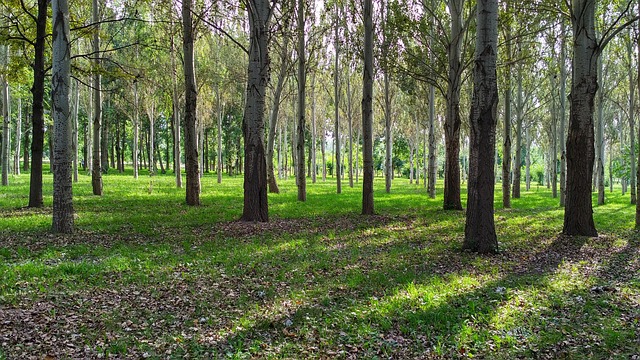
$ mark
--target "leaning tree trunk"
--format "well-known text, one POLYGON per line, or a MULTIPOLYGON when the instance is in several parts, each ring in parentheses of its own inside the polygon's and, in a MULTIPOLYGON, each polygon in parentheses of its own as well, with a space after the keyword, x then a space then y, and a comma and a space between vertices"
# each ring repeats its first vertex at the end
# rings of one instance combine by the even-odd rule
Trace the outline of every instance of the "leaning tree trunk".
POLYGON ((48 0, 38 0, 38 11, 36 25, 36 39, 34 47, 34 60, 33 64, 34 78, 31 90, 33 96, 32 111, 31 171, 30 178, 29 207, 43 207, 42 178, 42 171, 44 140, 44 131, 45 127, 44 118, 44 106, 45 78, 46 74, 45 65, 45 47, 47 36, 46 28, 47 24, 48 0))
POLYGON ((373 78, 374 74, 373 61, 373 26, 372 13, 373 11, 372 0, 364 0, 363 8, 364 32, 364 58, 363 81, 363 96, 361 109, 362 113, 363 141, 363 188, 362 215, 374 215, 373 179, 373 111, 372 107, 373 91, 373 78))
POLYGON ((192 5, 192 0, 182 0, 182 7, 183 29, 183 46, 185 90, 185 159, 186 181, 186 201, 188 205, 195 206, 200 205, 200 174, 198 152, 198 145, 196 121, 197 92, 195 74, 194 51, 194 30, 191 11, 192 5))
POLYGON ((270 193, 279 193, 279 188, 275 176, 275 172, 273 162, 275 139, 277 123, 281 100, 281 97, 286 79, 287 71, 289 65, 288 56, 290 56, 288 49, 289 36, 285 36, 283 40, 283 45, 280 56, 280 67, 278 71, 278 80, 274 92, 269 121, 269 129, 267 141, 267 153, 266 157, 268 189, 270 193))
POLYGON ((462 248, 481 253, 497 252, 498 245, 494 222, 494 183, 495 179, 494 166, 495 138, 497 115, 498 96, 496 66, 497 54, 498 20, 498 0, 478 0, 477 7, 477 17, 476 54, 474 74, 473 100, 470 119, 470 163, 468 187, 468 196, 464 243, 462 248))
POLYGON ((306 94, 305 90, 306 85, 305 58, 305 35, 304 28, 305 24, 304 13, 304 0, 298 0, 298 35, 298 106, 297 141, 297 173, 298 201, 306 201, 306 185, 305 162, 305 100, 306 94))
POLYGON ((593 219, 591 192, 591 182, 595 155, 594 150, 594 129, 593 124, 594 98, 598 88, 597 71, 598 45, 595 38, 594 19, 594 12, 595 4, 594 0, 574 0, 573 5, 572 19, 574 38, 573 65, 573 78, 570 99, 570 120, 567 141, 567 189, 563 231, 564 235, 597 236, 597 232, 593 219))
POLYGON ((101 77, 98 69, 100 65, 100 57, 98 56, 100 47, 99 42, 99 19, 98 0, 93 0, 93 22, 97 25, 93 37, 93 51, 96 55, 94 61, 93 88, 93 128, 92 179, 92 186, 93 194, 100 196, 103 194, 102 171, 101 165, 102 151, 102 141, 101 137, 102 133, 102 111, 101 88, 101 77))
POLYGON ((54 123, 55 140, 53 157, 55 166, 54 170, 53 191, 53 212, 52 231, 58 233, 73 233, 74 219, 72 181, 72 164, 73 160, 72 145, 72 126, 69 105, 70 68, 69 11, 67 0, 52 0, 53 39, 52 82, 52 111, 54 123))
POLYGON ((243 131, 245 160, 244 165, 244 203, 242 221, 263 222, 268 222, 267 182, 264 140, 264 120, 265 92, 269 77, 270 68, 269 63, 268 49, 270 4, 269 0, 250 0, 249 22, 250 40, 246 100, 242 127, 243 131))
POLYGON ((448 58, 449 64, 448 87, 446 100, 447 104, 445 123, 444 125, 446 154, 445 169, 444 199, 443 206, 444 210, 462 210, 460 195, 460 165, 459 161, 460 145, 460 130, 461 122, 459 105, 460 101, 461 76, 462 68, 460 59, 461 55, 462 35, 463 31, 462 24, 462 11, 465 0, 449 0, 448 5, 451 16, 451 33, 450 37, 451 41, 448 48, 448 58))

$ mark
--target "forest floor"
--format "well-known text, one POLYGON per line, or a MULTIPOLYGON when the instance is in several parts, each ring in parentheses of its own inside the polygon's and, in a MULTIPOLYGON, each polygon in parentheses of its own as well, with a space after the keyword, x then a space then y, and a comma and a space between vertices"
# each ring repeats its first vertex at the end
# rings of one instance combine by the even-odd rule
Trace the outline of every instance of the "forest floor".
POLYGON ((461 251, 465 212, 441 210, 442 196, 429 200, 422 185, 409 184, 406 179, 395 179, 391 194, 384 193, 382 180, 376 180, 376 216, 360 216, 361 185, 350 188, 345 180, 342 195, 335 194, 335 179, 310 185, 307 203, 297 202, 294 179, 281 181, 281 194, 269 196, 271 221, 265 224, 237 223, 242 210, 242 178, 226 177, 218 185, 213 174, 203 176, 202 207, 184 206, 184 190, 176 189, 171 174, 135 179, 129 173, 104 176, 104 197, 91 196, 90 176, 82 174, 74 190, 77 232, 72 235, 51 235, 51 175, 45 176, 45 208, 36 210, 24 208, 28 195, 28 175, 14 176, 0 194, 0 359, 132 358, 167 359, 200 358, 259 358, 422 359, 474 357, 496 359, 531 358, 640 358, 640 236, 633 228, 635 208, 619 190, 607 194, 607 205, 593 207, 599 238, 561 237, 563 211, 546 187, 536 185, 513 202, 513 209, 501 209, 501 192, 496 192, 496 223, 501 253, 487 257, 461 251))

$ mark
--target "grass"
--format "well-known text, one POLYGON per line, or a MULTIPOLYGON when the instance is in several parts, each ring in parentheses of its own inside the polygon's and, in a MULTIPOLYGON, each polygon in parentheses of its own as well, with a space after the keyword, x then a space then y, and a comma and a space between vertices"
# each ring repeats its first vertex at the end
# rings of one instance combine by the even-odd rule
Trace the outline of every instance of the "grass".
POLYGON ((546 188, 534 187, 512 202, 513 209, 501 209, 499 185, 496 194, 496 225, 502 252, 490 257, 461 252, 465 213, 441 211, 442 198, 428 199, 422 186, 410 185, 406 179, 395 179, 391 195, 384 193, 384 181, 376 180, 376 217, 360 216, 361 188, 344 186, 343 193, 337 196, 333 180, 308 185, 308 202, 299 203, 293 178, 280 181, 281 194, 269 196, 270 224, 243 224, 235 222, 242 212, 242 177, 226 177, 218 185, 213 174, 203 176, 202 206, 194 208, 184 205, 184 190, 176 189, 172 175, 132 177, 131 173, 105 175, 103 197, 91 196, 90 176, 82 175, 74 188, 77 233, 66 236, 50 234, 52 177, 45 174, 45 209, 26 209, 28 190, 28 174, 10 178, 10 186, 0 190, 0 360, 32 357, 79 358, 115 357, 120 358, 373 358, 629 358, 640 353, 640 271, 639 236, 633 229, 635 209, 619 191, 607 194, 607 204, 593 208, 600 238, 571 238, 560 236, 563 212, 546 188))

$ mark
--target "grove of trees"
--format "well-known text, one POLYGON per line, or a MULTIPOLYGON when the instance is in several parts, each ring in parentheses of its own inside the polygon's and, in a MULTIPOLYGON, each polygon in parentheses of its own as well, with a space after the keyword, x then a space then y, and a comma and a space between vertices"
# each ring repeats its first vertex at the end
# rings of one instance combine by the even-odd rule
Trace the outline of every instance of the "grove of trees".
POLYGON ((53 232, 73 232, 73 184, 81 173, 90 176, 95 197, 110 191, 101 175, 131 167, 137 179, 141 168, 151 174, 174 172, 176 187, 181 187, 184 162, 186 204, 200 206, 201 176, 208 172, 244 177, 243 222, 269 222, 268 192, 278 193, 278 180, 295 176, 299 201, 307 201, 307 182, 333 181, 339 195, 344 181, 350 187, 362 186, 362 215, 374 214, 374 177, 384 176, 386 192, 393 192, 393 177, 406 176, 430 197, 436 197, 436 182, 443 180, 442 208, 451 211, 463 210, 462 184, 467 188, 465 241, 463 247, 482 254, 498 251, 494 217, 494 190, 498 181, 504 208, 537 186, 548 186, 565 212, 563 234, 597 237, 591 193, 598 192, 597 205, 606 203, 606 192, 616 182, 637 206, 636 225, 640 225, 640 205, 637 201, 640 154, 636 147, 637 90, 640 86, 639 2, 628 0, 589 0, 518 2, 511 0, 365 0, 359 1, 231 0, 223 2, 146 0, 78 1, 70 8, 64 0, 5 0, 0 7, 0 82, 2 93, 2 186, 11 186, 10 174, 30 170, 29 208, 43 207, 42 174, 47 161, 54 175, 53 232))

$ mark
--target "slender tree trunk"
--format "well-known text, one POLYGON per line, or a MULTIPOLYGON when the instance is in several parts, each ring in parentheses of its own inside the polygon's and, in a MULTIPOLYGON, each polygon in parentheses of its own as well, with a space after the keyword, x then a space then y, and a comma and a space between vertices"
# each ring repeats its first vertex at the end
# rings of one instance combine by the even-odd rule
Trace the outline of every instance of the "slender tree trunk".
POLYGON ((322 161, 322 181, 324 182, 326 181, 327 173, 326 151, 326 136, 325 125, 323 122, 322 129, 321 147, 322 161))
POLYGON ((88 113, 86 133, 85 137, 86 141, 85 145, 87 157, 85 162, 90 175, 93 167, 93 123, 94 116, 93 96, 93 75, 89 75, 87 78, 88 86, 88 92, 89 90, 87 105, 88 113))
POLYGON ((516 143, 515 156, 513 164, 513 174, 512 197, 515 198, 520 198, 521 171, 522 155, 523 110, 524 110, 522 82, 522 65, 519 64, 517 74, 517 89, 516 112, 516 143))
POLYGON ((54 122, 55 139, 54 152, 54 162, 55 166, 54 175, 53 210, 52 230, 56 233, 73 233, 74 219, 72 182, 73 142, 72 136, 73 130, 69 106, 70 68, 69 10, 67 0, 52 0, 53 43, 52 78, 52 110, 54 122))
MULTIPOLYGON (((636 170, 636 194, 640 193, 640 153, 639 151, 638 156, 636 170)), ((640 229, 640 201, 636 201, 635 227, 640 229)), ((638 63, 640 63, 640 38, 637 39, 636 47, 638 63)), ((637 80, 638 81, 637 88, 640 93, 640 66, 638 66, 637 80)), ((640 0, 638 2, 638 14, 640 14, 640 0)), ((640 142, 640 125, 638 128, 638 137, 640 142)), ((610 186, 612 186, 612 181, 610 181, 610 186)), ((632 161, 636 161, 633 158, 632 161)), ((635 106, 633 109, 636 110, 635 106)), ((635 174, 631 174, 632 176, 635 174)))
MULTIPOLYGON (((7 186, 8 184, 10 148, 10 126, 11 122, 10 117, 10 104, 9 85, 5 74, 0 77, 0 83, 2 99, 2 109, 3 121, 1 165, 2 169, 2 175, 1 182, 2 186, 7 186)), ((8 68, 9 60, 9 49, 8 45, 2 45, 0 48, 0 63, 3 69, 8 68)))
POLYGON ((306 120, 305 116, 306 84, 306 73, 305 65, 306 61, 305 46, 305 37, 304 0, 298 0, 298 30, 298 104, 297 149, 297 171, 298 201, 306 201, 307 196, 306 191, 305 156, 305 124, 306 120))
MULTIPOLYGON (((101 131, 100 148, 101 146, 100 156, 101 168, 103 173, 107 173, 110 167, 109 164, 109 153, 113 154, 113 148, 110 153, 109 148, 110 135, 109 126, 107 119, 104 115, 104 111, 102 117, 101 131)), ((107 100, 107 108, 109 104, 107 100)))
MULTIPOLYGON (((170 49, 172 72, 172 111, 173 133, 174 146, 173 150, 174 154, 174 170, 176 185, 178 188, 182 188, 181 163, 181 153, 180 148, 181 128, 179 110, 178 88, 177 79, 177 66, 176 61, 174 37, 172 32, 170 39, 170 49)), ((170 27, 173 29, 173 22, 170 27)))
POLYGON ((390 85, 390 79, 387 71, 383 71, 384 89, 384 99, 385 107, 384 111, 385 121, 385 189, 386 193, 390 193, 391 189, 393 176, 392 143, 392 129, 391 108, 390 85))
MULTIPOLYGON (((102 164, 101 160, 102 156, 102 141, 101 137, 102 133, 102 110, 101 87, 101 77, 98 69, 100 66, 100 56, 95 56, 94 60, 93 87, 92 91, 93 99, 93 126, 92 177, 92 184, 93 194, 100 196, 103 194, 102 172, 102 164)), ((93 22, 97 24, 93 37, 93 52, 98 54, 100 49, 99 36, 99 21, 100 17, 98 5, 98 0, 93 0, 93 22)))
POLYGON ((217 132, 217 178, 218 184, 222 182, 223 163, 222 158, 222 123, 224 110, 224 106, 220 102, 220 96, 218 91, 217 98, 218 96, 218 117, 217 115, 218 120, 217 125, 218 125, 217 132))
POLYGON ((355 182, 358 183, 359 181, 359 174, 360 170, 359 165, 359 156, 357 155, 359 150, 358 148, 360 143, 360 132, 361 134, 360 128, 356 127, 356 147, 355 166, 355 182))
POLYGON ((15 137, 16 141, 13 162, 13 169, 15 175, 20 175, 20 159, 21 151, 22 129, 22 98, 19 94, 18 101, 18 115, 16 121, 16 130, 15 137))
POLYGON ((38 0, 38 11, 36 25, 36 39, 34 49, 34 60, 33 64, 34 78, 31 90, 33 96, 32 111, 31 172, 30 177, 29 208, 38 208, 43 206, 42 179, 43 150, 44 146, 44 106, 45 78, 46 74, 45 65, 45 47, 47 36, 46 28, 47 24, 48 0, 38 0))
POLYGON ((530 128, 528 125, 525 129, 525 147, 526 151, 525 160, 525 185, 526 191, 530 191, 531 179, 531 147, 530 128))
POLYGON ((427 190, 430 198, 435 199, 436 195, 437 165, 437 148, 435 138, 435 87, 432 85, 429 86, 429 101, 428 146, 428 179, 427 190))
POLYGON ((348 69, 346 80, 347 82, 347 112, 349 145, 348 158, 348 167, 349 185, 350 189, 354 187, 353 170, 353 126, 352 105, 352 101, 351 84, 350 77, 351 79, 350 69, 348 69))
POLYGON ((341 194, 341 180, 340 171, 341 167, 340 156, 340 139, 339 116, 339 104, 340 100, 339 95, 339 52, 340 54, 339 44, 338 7, 336 3, 335 17, 336 15, 335 34, 335 51, 334 96, 335 119, 334 136, 334 145, 335 155, 334 172, 336 175, 337 194, 341 194))
POLYGON ((570 99, 571 103, 570 120, 567 147, 567 190, 563 231, 564 235, 597 236, 597 232, 594 224, 591 195, 591 182, 594 159, 594 131, 593 124, 594 98, 598 88, 597 77, 597 69, 598 47, 595 35, 594 22, 594 16, 595 4, 594 0, 574 0, 573 5, 572 19, 574 38, 573 65, 573 79, 570 99))
POLYGON ((468 196, 464 244, 462 248, 483 253, 497 252, 498 245, 494 222, 494 159, 498 96, 496 68, 498 27, 498 0, 478 0, 477 7, 477 23, 478 33, 476 39, 476 58, 474 72, 474 85, 473 100, 470 121, 470 170, 468 188, 468 196))
MULTIPOLYGON (((138 79, 135 79, 133 93, 134 91, 134 104, 133 139, 133 155, 132 153, 134 179, 138 179, 139 175, 139 102, 138 83, 138 79)), ((138 48, 136 45, 136 60, 138 57, 138 48)))
POLYGON ((373 170, 373 110, 372 106, 373 94, 373 77, 374 73, 373 62, 373 24, 372 13, 373 11, 372 0, 364 0, 363 8, 364 34, 364 59, 363 82, 362 117, 363 139, 363 188, 362 215, 374 215, 373 170))
MULTIPOLYGON (((511 195, 510 191, 511 167, 511 101, 512 90, 511 88, 512 54, 511 29, 510 24, 506 24, 506 41, 507 63, 505 67, 505 75, 506 79, 504 93, 505 93, 504 102, 503 141, 502 172, 502 186, 503 208, 511 208, 511 195)), ((506 16, 511 16, 512 1, 507 1, 507 5, 506 16)))
MULTIPOLYGON (((147 113, 149 120, 149 149, 148 153, 149 163, 149 173, 151 176, 155 175, 156 171, 154 156, 154 150, 156 146, 155 136, 155 99, 151 99, 147 100, 147 113)), ((161 161, 160 154, 157 158, 161 161)), ((164 173, 164 169, 162 169, 162 173, 164 173)), ((159 154, 159 149, 157 153, 159 154)))
POLYGON ((560 206, 564 208, 566 201, 566 172, 567 168, 566 159, 566 132, 565 128, 566 120, 566 81, 567 77, 566 54, 566 36, 564 20, 561 24, 562 31, 561 38, 561 51, 559 64, 560 70, 560 93, 559 97, 560 105, 560 125, 558 139, 559 137, 559 148, 561 153, 560 166, 560 206))
POLYGON ((267 153, 266 157, 268 189, 270 193, 279 193, 279 188, 277 184, 273 162, 275 139, 278 116, 281 102, 281 97, 286 79, 287 71, 289 64, 288 57, 290 56, 288 47, 289 37, 285 36, 283 40, 283 45, 280 57, 280 67, 278 71, 278 80, 274 92, 269 121, 269 129, 267 141, 267 153))
POLYGON ((448 87, 446 99, 447 104, 446 117, 444 126, 446 151, 445 174, 444 199, 443 209, 448 210, 462 210, 460 195, 460 165, 459 161, 460 145, 460 130, 461 122, 459 106, 460 99, 461 77, 462 68, 460 59, 461 55, 462 35, 463 31, 462 24, 462 11, 465 0, 448 0, 448 6, 451 17, 451 42, 448 48, 449 71, 448 80, 448 87))
MULTIPOLYGON (((552 122, 551 127, 551 136, 550 143, 552 149, 551 152, 551 163, 550 161, 551 168, 552 194, 553 198, 557 198, 558 194, 557 183, 557 161, 558 156, 557 149, 558 131, 557 126, 558 112, 556 99, 554 90, 551 97, 551 118, 552 122)), ((556 82, 554 76, 550 76, 551 89, 556 89, 556 82)))
POLYGON ((315 85, 315 71, 312 75, 311 86, 311 124, 312 128, 311 139, 311 171, 312 183, 316 184, 317 178, 317 163, 316 156, 317 148, 316 150, 317 139, 316 118, 315 85))
POLYGON ((197 130, 197 92, 195 74, 194 49, 194 30, 191 11, 192 5, 192 0, 182 0, 183 35, 183 44, 185 91, 185 116, 184 120, 185 130, 185 159, 186 181, 186 201, 188 205, 195 206, 200 205, 200 175, 197 130))
MULTIPOLYGON (((22 169, 24 172, 29 171, 30 151, 29 152, 30 144, 30 131, 27 129, 25 129, 24 139, 23 150, 23 162, 22 169)), ((27 114, 26 119, 30 116, 27 114)))
POLYGON ((629 30, 629 39, 627 43, 627 50, 629 66, 628 70, 629 84, 629 128, 630 140, 630 158, 631 170, 630 175, 630 204, 636 204, 637 200, 636 183, 636 165, 635 160, 636 156, 635 145, 636 140, 635 135, 635 86, 633 69, 633 50, 631 40, 632 39, 631 30, 629 30))
POLYGON ((78 172, 79 171, 78 160, 79 155, 78 148, 79 136, 78 132, 79 130, 78 117, 80 101, 79 86, 80 85, 77 79, 74 82, 73 108, 72 119, 72 141, 73 163, 73 182, 77 184, 79 175, 78 172))
POLYGON ((248 11, 249 16, 250 36, 247 94, 242 127, 243 131, 245 160, 244 165, 244 203, 242 221, 263 222, 268 222, 267 181, 264 142, 264 120, 265 92, 270 70, 268 51, 269 26, 270 2, 266 0, 249 0, 252 11, 248 11))

